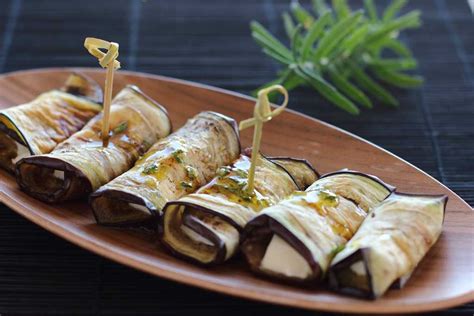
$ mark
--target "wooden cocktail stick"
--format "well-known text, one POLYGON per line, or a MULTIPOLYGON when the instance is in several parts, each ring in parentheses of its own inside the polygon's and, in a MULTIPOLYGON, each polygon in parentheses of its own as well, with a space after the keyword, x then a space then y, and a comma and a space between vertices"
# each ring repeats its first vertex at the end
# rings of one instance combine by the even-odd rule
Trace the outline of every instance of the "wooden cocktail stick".
POLYGON ((109 126, 110 108, 112 96, 114 72, 115 70, 120 68, 120 62, 116 60, 119 54, 119 44, 95 38, 89 37, 85 39, 84 45, 88 52, 99 60, 100 67, 107 68, 105 83, 105 86, 103 108, 103 113, 102 136, 103 147, 107 147, 109 138, 109 126))
POLYGON ((239 125, 239 129, 242 130, 252 126, 254 126, 254 131, 252 147, 252 151, 251 164, 248 175, 248 179, 247 190, 252 193, 254 189, 254 182, 255 170, 260 148, 263 124, 269 121, 274 117, 282 113, 286 108, 288 101, 288 92, 282 85, 273 85, 259 91, 257 101, 254 110, 254 117, 241 121, 239 125), (284 100, 281 106, 272 111, 268 97, 268 94, 274 91, 277 91, 284 95, 284 100))

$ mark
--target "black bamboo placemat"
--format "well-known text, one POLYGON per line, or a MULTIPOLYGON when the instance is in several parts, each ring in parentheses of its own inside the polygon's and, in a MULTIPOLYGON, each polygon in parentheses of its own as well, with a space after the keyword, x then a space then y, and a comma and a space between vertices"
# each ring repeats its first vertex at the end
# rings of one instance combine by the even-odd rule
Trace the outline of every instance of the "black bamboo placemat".
MULTIPOLYGON (((250 38, 248 24, 251 19, 257 19, 283 38, 280 13, 288 7, 288 1, 215 0, 146 1, 134 0, 87 0, 73 1, 51 0, 0 0, 0 73, 23 69, 58 66, 96 66, 96 62, 83 50, 82 43, 85 36, 97 36, 119 42, 123 69, 149 72, 201 82, 245 93, 272 79, 278 65, 265 58, 250 38)), ((400 110, 391 110, 379 105, 355 118, 347 115, 316 98, 312 91, 302 89, 292 92, 290 107, 353 132, 393 152, 426 171, 450 187, 474 206, 474 20, 466 0, 412 0, 408 7, 422 9, 424 25, 421 29, 409 32, 403 37, 420 61, 420 72, 427 80, 422 89, 411 91, 394 90, 401 103, 400 110)), ((311 315, 316 313, 242 300, 204 291, 146 275, 93 255, 58 238, 30 223, 0 204, 0 315, 21 314, 173 314, 240 315, 244 314, 311 315)), ((442 312, 451 315, 473 315, 474 305, 469 304, 442 312)), ((351 1, 354 7, 360 6, 360 1, 351 1)), ((376 0, 381 5, 387 2, 376 0)))

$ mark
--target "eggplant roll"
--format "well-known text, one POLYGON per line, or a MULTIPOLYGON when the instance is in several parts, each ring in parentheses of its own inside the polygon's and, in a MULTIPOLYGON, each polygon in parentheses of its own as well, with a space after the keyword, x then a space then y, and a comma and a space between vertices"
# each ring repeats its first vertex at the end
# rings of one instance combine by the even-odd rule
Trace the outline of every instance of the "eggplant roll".
POLYGON ((422 259, 437 240, 441 233, 447 199, 447 196, 435 196, 409 195, 398 193, 394 193, 377 207, 373 209, 356 234, 336 256, 331 264, 329 275, 329 282, 331 288, 342 293, 373 299, 380 297, 391 286, 402 287, 422 259))
POLYGON ((166 206, 160 224, 160 235, 162 243, 175 255, 201 264, 210 265, 220 264, 231 257, 237 252, 240 238, 240 233, 247 222, 262 209, 276 203, 296 190, 305 188, 317 179, 317 173, 306 161, 290 159, 282 159, 277 163, 259 154, 255 174, 254 191, 250 192, 246 189, 251 157, 244 154, 231 165, 223 167, 218 171, 218 175, 213 180, 193 194, 188 195, 178 200, 169 202, 166 206))
POLYGON ((82 128, 85 124, 102 110, 102 91, 99 85, 88 77, 73 72, 69 77, 61 89, 43 93, 31 102, 13 107, 0 111, 0 167, 13 173, 16 162, 26 156, 49 153, 60 143, 82 128))
POLYGON ((58 202, 82 197, 87 195, 132 167, 136 160, 142 155, 158 140, 168 135, 171 130, 171 123, 165 109, 160 105, 145 95, 136 86, 126 86, 112 101, 110 111, 110 135, 108 145, 103 148, 101 133, 103 117, 102 112, 94 118, 80 131, 74 134, 68 139, 57 146, 51 153, 23 158, 16 165, 17 180, 22 190, 39 199, 48 202, 58 202))
POLYGON ((296 192, 281 202, 264 210, 246 225, 243 233, 241 247, 243 253, 252 270, 256 272, 273 278, 296 283, 316 283, 323 278, 336 251, 346 243, 355 233, 367 215, 368 211, 385 199, 395 189, 375 177, 354 171, 345 170, 339 172, 328 174, 315 182, 304 192, 296 192))
POLYGON ((202 112, 191 119, 177 131, 154 145, 136 164, 133 168, 119 177, 102 187, 91 195, 90 202, 96 219, 99 224, 115 226, 134 226, 145 225, 154 221, 161 213, 163 208, 168 201, 177 199, 186 194, 192 193, 214 177, 218 168, 231 162, 237 158, 240 152, 239 134, 236 122, 229 117, 213 112, 202 112))

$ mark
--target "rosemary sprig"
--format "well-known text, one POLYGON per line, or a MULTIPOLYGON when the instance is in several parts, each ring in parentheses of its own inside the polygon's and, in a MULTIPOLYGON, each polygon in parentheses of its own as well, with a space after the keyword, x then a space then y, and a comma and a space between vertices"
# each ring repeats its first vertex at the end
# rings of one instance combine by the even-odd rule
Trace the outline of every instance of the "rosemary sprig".
POLYGON ((288 91, 304 84, 312 87, 331 103, 352 114, 359 114, 359 106, 369 108, 373 106, 369 96, 377 99, 380 103, 395 107, 399 105, 397 99, 378 82, 406 89, 416 87, 423 83, 423 78, 405 73, 405 71, 414 69, 418 66, 409 48, 398 39, 401 30, 420 27, 421 23, 419 10, 399 16, 400 11, 407 1, 403 0, 395 0, 384 10, 382 17, 378 15, 373 0, 365 0, 363 9, 353 12, 345 0, 333 0, 330 7, 325 0, 313 0, 313 14, 300 5, 296 0, 291 2, 290 13, 286 12, 282 15, 285 30, 290 42, 290 47, 286 46, 255 20, 251 22, 252 37, 261 46, 264 53, 281 64, 283 68, 278 74, 277 78, 256 90, 275 84, 282 84, 288 91), (394 57, 386 58, 386 52, 391 52, 394 57))

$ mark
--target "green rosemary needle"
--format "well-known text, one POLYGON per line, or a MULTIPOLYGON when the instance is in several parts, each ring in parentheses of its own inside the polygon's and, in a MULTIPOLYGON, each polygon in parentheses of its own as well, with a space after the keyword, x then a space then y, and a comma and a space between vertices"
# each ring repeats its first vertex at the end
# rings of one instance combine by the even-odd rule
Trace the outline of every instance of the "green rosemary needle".
POLYGON ((400 32, 406 29, 416 28, 421 25, 420 12, 416 10, 400 16, 400 12, 407 0, 393 0, 380 17, 372 0, 365 0, 363 9, 352 11, 346 0, 332 0, 330 7, 324 0, 313 0, 313 13, 303 7, 296 1, 292 1, 289 12, 284 12, 282 16, 285 30, 290 42, 289 48, 286 46, 257 21, 251 21, 252 36, 264 53, 283 66, 276 79, 259 88, 279 83, 289 90, 304 85, 312 87, 328 101, 351 114, 359 114, 359 107, 372 108, 372 102, 369 96, 388 106, 398 106, 398 101, 381 83, 402 88, 412 88, 423 84, 423 78, 405 72, 416 69, 417 63, 408 47, 398 39, 400 32), (392 53, 390 58, 386 57, 388 52, 392 53))

